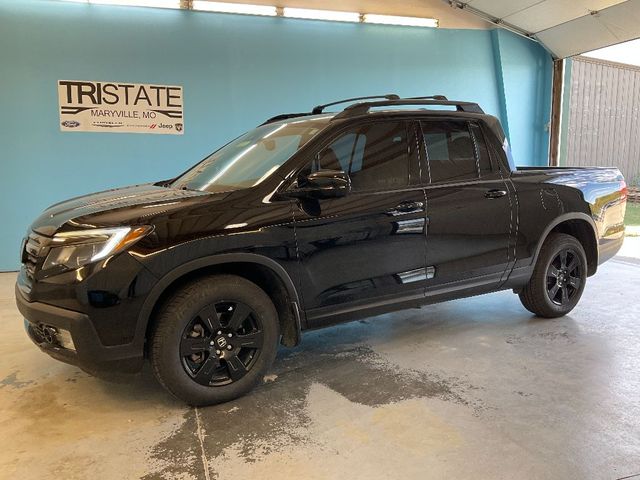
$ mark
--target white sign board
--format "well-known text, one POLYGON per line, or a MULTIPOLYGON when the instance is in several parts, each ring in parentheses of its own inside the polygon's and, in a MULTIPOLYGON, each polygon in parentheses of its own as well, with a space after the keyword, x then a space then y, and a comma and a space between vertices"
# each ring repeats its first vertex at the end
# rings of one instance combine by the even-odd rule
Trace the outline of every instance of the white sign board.
POLYGON ((58 80, 58 88, 60 127, 62 131, 123 132, 182 135, 184 131, 183 114, 183 94, 181 86, 173 86, 150 84, 64 80, 58 80))

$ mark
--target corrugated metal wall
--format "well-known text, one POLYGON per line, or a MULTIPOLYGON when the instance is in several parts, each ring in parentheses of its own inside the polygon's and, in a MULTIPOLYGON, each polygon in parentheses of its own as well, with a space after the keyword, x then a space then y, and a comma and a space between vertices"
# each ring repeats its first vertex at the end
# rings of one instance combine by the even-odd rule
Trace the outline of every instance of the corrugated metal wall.
POLYGON ((640 184, 640 67, 625 65, 584 57, 575 57, 572 62, 569 106, 568 131, 566 137, 566 156, 560 163, 571 166, 616 166, 622 171, 628 184, 640 184))

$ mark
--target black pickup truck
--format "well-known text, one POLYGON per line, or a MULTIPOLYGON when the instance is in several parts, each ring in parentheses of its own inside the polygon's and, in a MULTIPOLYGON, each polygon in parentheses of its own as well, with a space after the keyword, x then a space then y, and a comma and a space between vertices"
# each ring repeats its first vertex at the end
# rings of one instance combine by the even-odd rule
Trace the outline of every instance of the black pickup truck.
POLYGON ((589 277, 622 246, 627 186, 616 168, 516 168, 499 122, 474 103, 451 101, 439 96, 404 99, 390 95, 347 100, 351 105, 338 113, 325 113, 326 105, 317 106, 312 112, 280 115, 235 139, 175 179, 82 196, 51 206, 31 225, 21 251, 22 267, 16 285, 16 300, 30 338, 48 355, 95 373, 107 370, 136 372, 148 357, 160 382, 173 394, 194 406, 222 402, 244 394, 261 379, 274 360, 279 342, 289 347, 299 343, 302 331, 395 310, 507 289, 517 292, 525 308, 541 317, 558 317, 573 310, 589 277))

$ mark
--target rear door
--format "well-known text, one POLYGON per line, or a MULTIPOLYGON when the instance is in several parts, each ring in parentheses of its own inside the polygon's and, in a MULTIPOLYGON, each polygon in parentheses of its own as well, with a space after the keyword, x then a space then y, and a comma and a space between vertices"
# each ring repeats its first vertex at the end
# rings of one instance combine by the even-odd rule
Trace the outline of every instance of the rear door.
POLYGON ((308 163, 302 174, 324 169, 338 169, 349 173, 353 191, 345 197, 319 200, 300 200, 294 208, 295 225, 301 271, 301 287, 309 323, 316 326, 338 320, 338 315, 364 307, 382 305, 401 299, 423 299, 425 284, 425 226, 426 220, 424 191, 420 184, 416 130, 414 123, 401 120, 364 122, 344 129, 329 140, 308 163))
POLYGON ((481 126, 478 122, 460 119, 421 121, 421 129, 429 182, 426 188, 428 225, 427 240, 427 270, 430 277, 427 284, 427 296, 444 290, 480 285, 494 287, 501 282, 513 257, 510 246, 510 237, 515 226, 513 197, 503 170, 489 155, 481 126))

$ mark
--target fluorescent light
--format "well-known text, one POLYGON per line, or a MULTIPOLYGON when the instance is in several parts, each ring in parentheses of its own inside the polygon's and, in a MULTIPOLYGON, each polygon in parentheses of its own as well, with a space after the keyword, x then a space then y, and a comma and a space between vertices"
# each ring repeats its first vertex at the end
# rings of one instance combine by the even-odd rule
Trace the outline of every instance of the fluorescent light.
POLYGON ((277 16, 277 11, 275 6, 230 3, 216 2, 212 2, 200 0, 193 0, 193 10, 210 11, 214 12, 244 14, 252 15, 273 16, 277 16))
POLYGON ((180 0, 89 0, 89 3, 96 4, 126 6, 150 7, 163 8, 171 8, 178 9, 182 6, 180 0))
POLYGON ((364 23, 371 23, 393 25, 428 27, 438 27, 438 20, 433 18, 411 17, 394 16, 373 14, 364 14, 363 19, 364 23))
POLYGON ((303 19, 326 20, 330 21, 353 22, 360 22, 360 14, 355 12, 348 12, 325 10, 320 10, 296 8, 284 7, 283 11, 283 15, 287 17, 303 19))
MULTIPOLYGON (((320 20, 357 23, 361 21, 367 23, 393 25, 425 27, 438 27, 439 21, 433 18, 395 16, 375 14, 363 14, 352 12, 284 7, 281 14, 285 17, 303 19, 320 20)), ((208 1, 204 0, 192 0, 192 10, 252 15, 273 16, 278 16, 278 10, 276 6, 208 1)), ((113 5, 170 8, 180 9, 182 1, 178 0, 62 0, 70 2, 113 5)))

